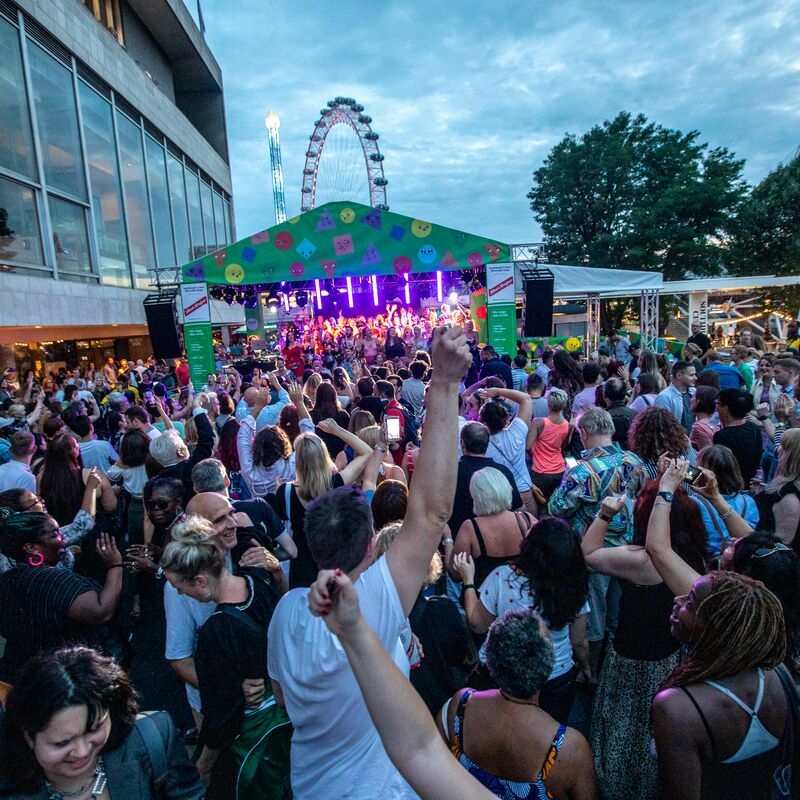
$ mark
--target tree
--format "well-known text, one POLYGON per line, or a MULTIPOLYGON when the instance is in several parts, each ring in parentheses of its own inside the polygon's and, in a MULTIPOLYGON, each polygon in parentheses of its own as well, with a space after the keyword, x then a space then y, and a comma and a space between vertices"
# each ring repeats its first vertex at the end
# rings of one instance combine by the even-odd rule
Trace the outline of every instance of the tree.
POLYGON ((663 271, 665 280, 718 274, 722 266, 723 243, 747 189, 742 176, 743 163, 725 148, 708 149, 708 145, 698 143, 699 132, 684 133, 649 122, 645 116, 622 112, 612 120, 596 126, 579 138, 570 134, 554 147, 541 167, 533 173, 534 185, 528 196, 536 220, 541 224, 549 254, 554 260, 590 266, 663 271))
POLYGON ((745 201, 734 226, 726 257, 726 262, 730 271, 737 275, 764 274, 791 275, 800 273, 800 150, 794 158, 769 173, 752 191, 745 201))

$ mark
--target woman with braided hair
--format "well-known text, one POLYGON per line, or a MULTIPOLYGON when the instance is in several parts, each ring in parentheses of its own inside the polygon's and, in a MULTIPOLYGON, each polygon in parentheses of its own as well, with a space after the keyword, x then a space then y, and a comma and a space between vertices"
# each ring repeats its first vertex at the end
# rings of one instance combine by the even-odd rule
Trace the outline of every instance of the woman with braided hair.
POLYGON ((732 572, 712 572, 697 579, 689 593, 676 598, 671 621, 672 634, 689 647, 689 653, 666 680, 653 705, 653 728, 658 761, 662 800, 754 800, 792 796, 790 786, 773 785, 773 776, 785 776, 784 768, 791 763, 793 752, 785 753, 784 746, 794 723, 788 691, 793 691, 789 677, 780 666, 785 654, 786 638, 782 608, 776 597, 760 582, 732 572))

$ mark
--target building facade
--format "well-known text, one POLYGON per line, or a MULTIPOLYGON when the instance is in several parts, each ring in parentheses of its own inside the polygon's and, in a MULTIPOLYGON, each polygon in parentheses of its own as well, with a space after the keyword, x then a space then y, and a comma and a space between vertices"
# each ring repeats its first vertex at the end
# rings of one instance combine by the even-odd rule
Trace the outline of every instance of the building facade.
POLYGON ((0 159, 0 364, 45 371, 49 364, 96 361, 107 355, 136 359, 150 353, 142 302, 154 282, 153 269, 178 266, 235 240, 222 73, 182 0, 0 0, 0 159))

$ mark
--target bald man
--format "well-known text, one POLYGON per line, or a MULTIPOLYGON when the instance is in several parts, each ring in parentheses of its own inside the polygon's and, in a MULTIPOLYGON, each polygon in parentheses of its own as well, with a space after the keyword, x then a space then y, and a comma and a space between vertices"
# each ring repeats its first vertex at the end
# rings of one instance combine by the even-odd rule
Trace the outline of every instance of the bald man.
POLYGON ((252 386, 245 390, 237 406, 235 413, 235 417, 239 419, 243 419, 248 416, 255 404, 259 393, 259 388, 252 386))

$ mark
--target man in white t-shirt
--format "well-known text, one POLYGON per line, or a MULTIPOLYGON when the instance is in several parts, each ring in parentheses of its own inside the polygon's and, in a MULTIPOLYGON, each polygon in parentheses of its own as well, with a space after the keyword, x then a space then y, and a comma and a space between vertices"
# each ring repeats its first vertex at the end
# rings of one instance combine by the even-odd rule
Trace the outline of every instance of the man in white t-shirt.
MULTIPOLYGON (((369 507, 358 491, 348 486, 326 492, 307 508, 304 524, 309 549, 320 569, 342 569, 353 580, 365 618, 399 668, 408 674, 409 664, 399 639, 451 512, 456 478, 458 383, 472 362, 462 329, 436 330, 432 342, 433 376, 428 393, 425 438, 416 463, 414 481, 403 526, 384 558, 372 563, 373 526, 369 507)), ((417 797, 392 764, 376 731, 340 643, 320 618, 310 615, 306 589, 294 589, 281 598, 269 628, 268 669, 277 701, 285 706, 293 725, 291 786, 296 800, 347 798, 353 800, 417 797)))

